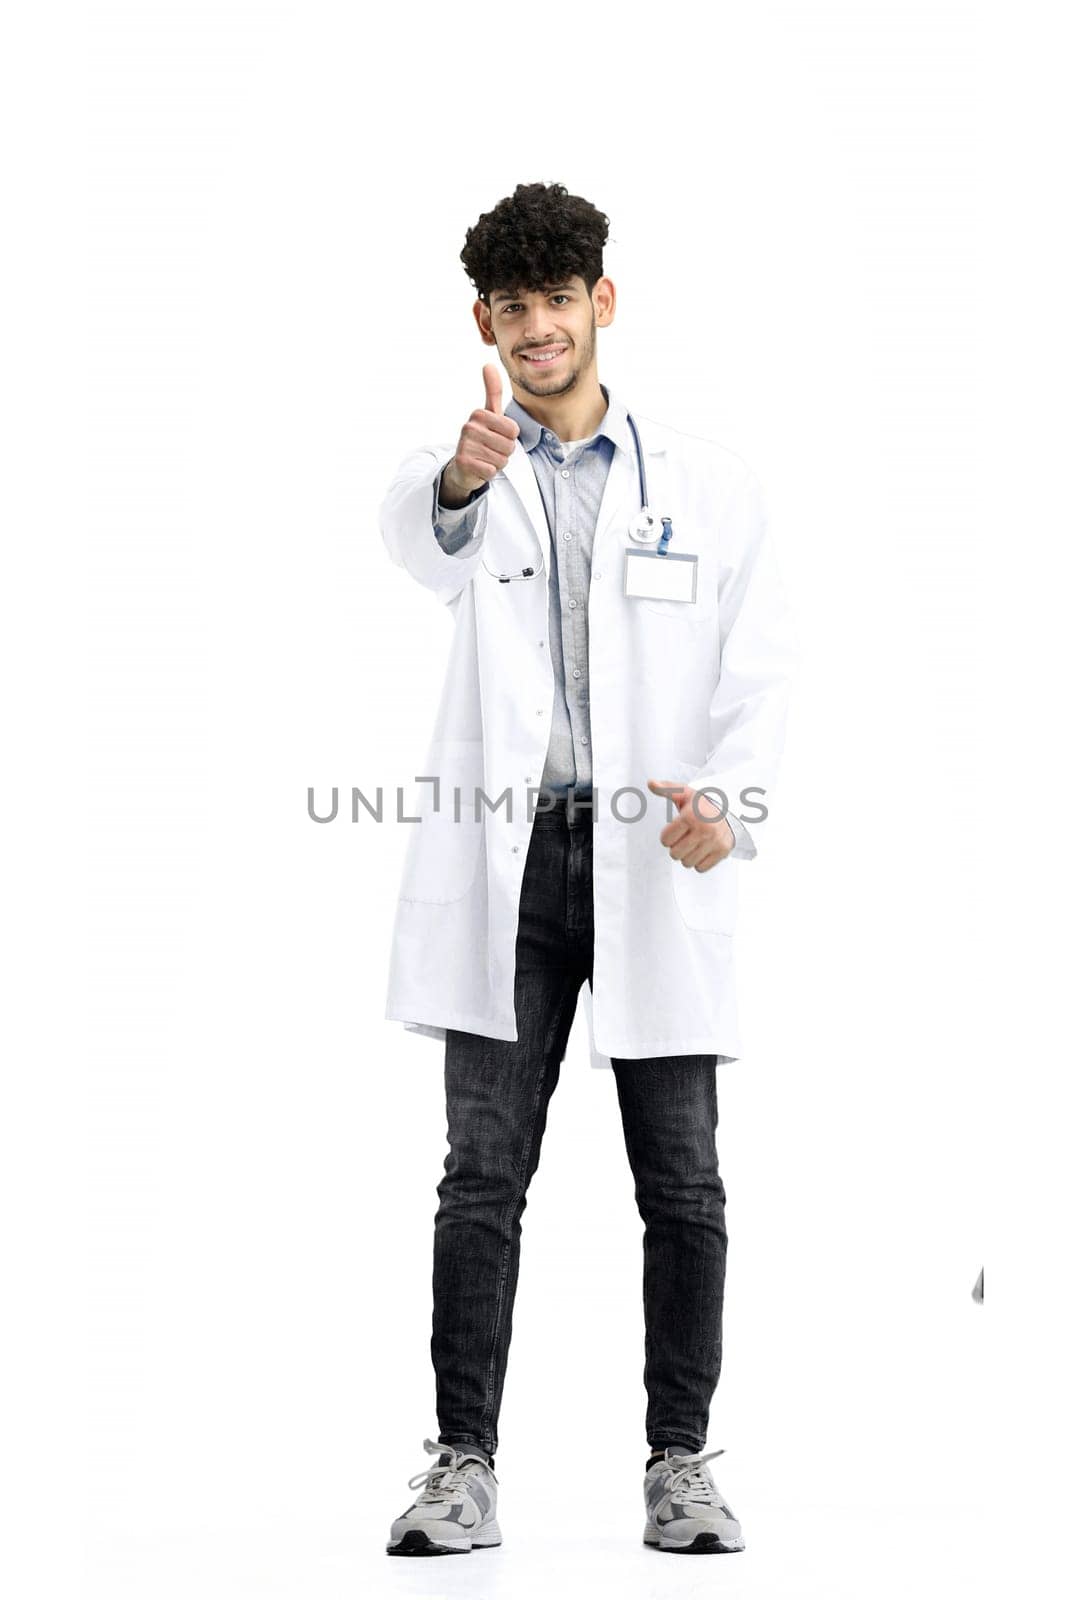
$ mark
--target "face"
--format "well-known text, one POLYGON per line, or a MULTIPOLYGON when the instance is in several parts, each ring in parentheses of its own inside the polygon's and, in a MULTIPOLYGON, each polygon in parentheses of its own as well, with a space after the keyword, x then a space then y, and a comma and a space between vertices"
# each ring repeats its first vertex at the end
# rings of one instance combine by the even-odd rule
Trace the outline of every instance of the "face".
POLYGON ((614 286, 603 276, 594 287, 591 297, 581 277, 574 277, 546 286, 544 291, 520 290, 493 291, 488 306, 478 300, 474 309, 485 343, 495 343, 513 391, 540 397, 560 395, 575 389, 588 372, 595 382, 596 328, 611 322, 614 312, 614 286))

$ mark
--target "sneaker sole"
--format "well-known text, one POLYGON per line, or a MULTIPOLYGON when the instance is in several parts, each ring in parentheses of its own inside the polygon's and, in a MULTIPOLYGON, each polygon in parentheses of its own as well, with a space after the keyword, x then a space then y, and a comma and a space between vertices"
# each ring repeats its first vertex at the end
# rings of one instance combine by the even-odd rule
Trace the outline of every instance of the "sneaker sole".
POLYGON ((718 1553, 737 1553, 745 1549, 743 1538, 733 1540, 725 1540, 713 1532, 707 1531, 699 1533, 690 1541, 686 1543, 677 1542, 664 1537, 662 1532, 649 1524, 646 1528, 643 1541, 646 1546, 675 1553, 709 1554, 718 1553))
POLYGON ((450 1541, 434 1540, 421 1529, 408 1529, 399 1541, 386 1546, 386 1553, 391 1556, 409 1556, 413 1557, 464 1554, 480 1549, 496 1548, 503 1542, 496 1522, 486 1525, 478 1532, 474 1539, 450 1541))

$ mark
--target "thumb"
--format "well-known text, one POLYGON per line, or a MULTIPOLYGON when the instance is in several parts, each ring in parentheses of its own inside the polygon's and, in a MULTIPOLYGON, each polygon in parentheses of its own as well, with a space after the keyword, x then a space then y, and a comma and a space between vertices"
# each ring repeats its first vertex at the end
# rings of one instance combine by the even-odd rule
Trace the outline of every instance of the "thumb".
POLYGON ((502 383, 499 371, 491 362, 483 366, 483 375, 486 397, 485 408, 493 413, 501 415, 503 411, 502 404, 502 383))

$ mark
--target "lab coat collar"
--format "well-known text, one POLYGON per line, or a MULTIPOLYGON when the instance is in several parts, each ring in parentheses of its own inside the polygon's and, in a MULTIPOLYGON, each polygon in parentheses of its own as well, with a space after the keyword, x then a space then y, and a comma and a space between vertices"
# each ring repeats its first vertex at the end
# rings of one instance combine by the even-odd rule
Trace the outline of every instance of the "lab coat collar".
MULTIPOLYGON (((608 403, 608 408, 593 438, 604 436, 610 439, 616 447, 636 455, 632 432, 627 421, 627 408, 616 391, 601 383, 601 391, 608 403)), ((504 412, 517 422, 520 431, 519 436, 527 455, 539 444, 546 430, 513 396, 504 412)), ((655 425, 635 417, 645 451, 658 451, 664 447, 655 425)))

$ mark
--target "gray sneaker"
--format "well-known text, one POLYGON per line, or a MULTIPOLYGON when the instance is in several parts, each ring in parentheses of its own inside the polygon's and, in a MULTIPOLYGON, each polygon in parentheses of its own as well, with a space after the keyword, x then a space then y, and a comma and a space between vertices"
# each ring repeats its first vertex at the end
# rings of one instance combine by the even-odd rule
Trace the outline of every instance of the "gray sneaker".
POLYGON ((665 1460, 655 1461, 644 1477, 644 1496, 646 1511, 645 1544, 680 1553, 724 1553, 744 1550, 744 1544, 739 1523, 718 1489, 704 1463, 723 1452, 719 1450, 701 1454, 688 1454, 668 1446, 665 1460))
POLYGON ((429 1438, 424 1440, 424 1449, 446 1459, 409 1479, 409 1489, 426 1484, 414 1503, 392 1524, 386 1553, 396 1556, 427 1556, 460 1553, 498 1546, 502 1541, 496 1518, 498 1481, 486 1460, 475 1454, 429 1438))

